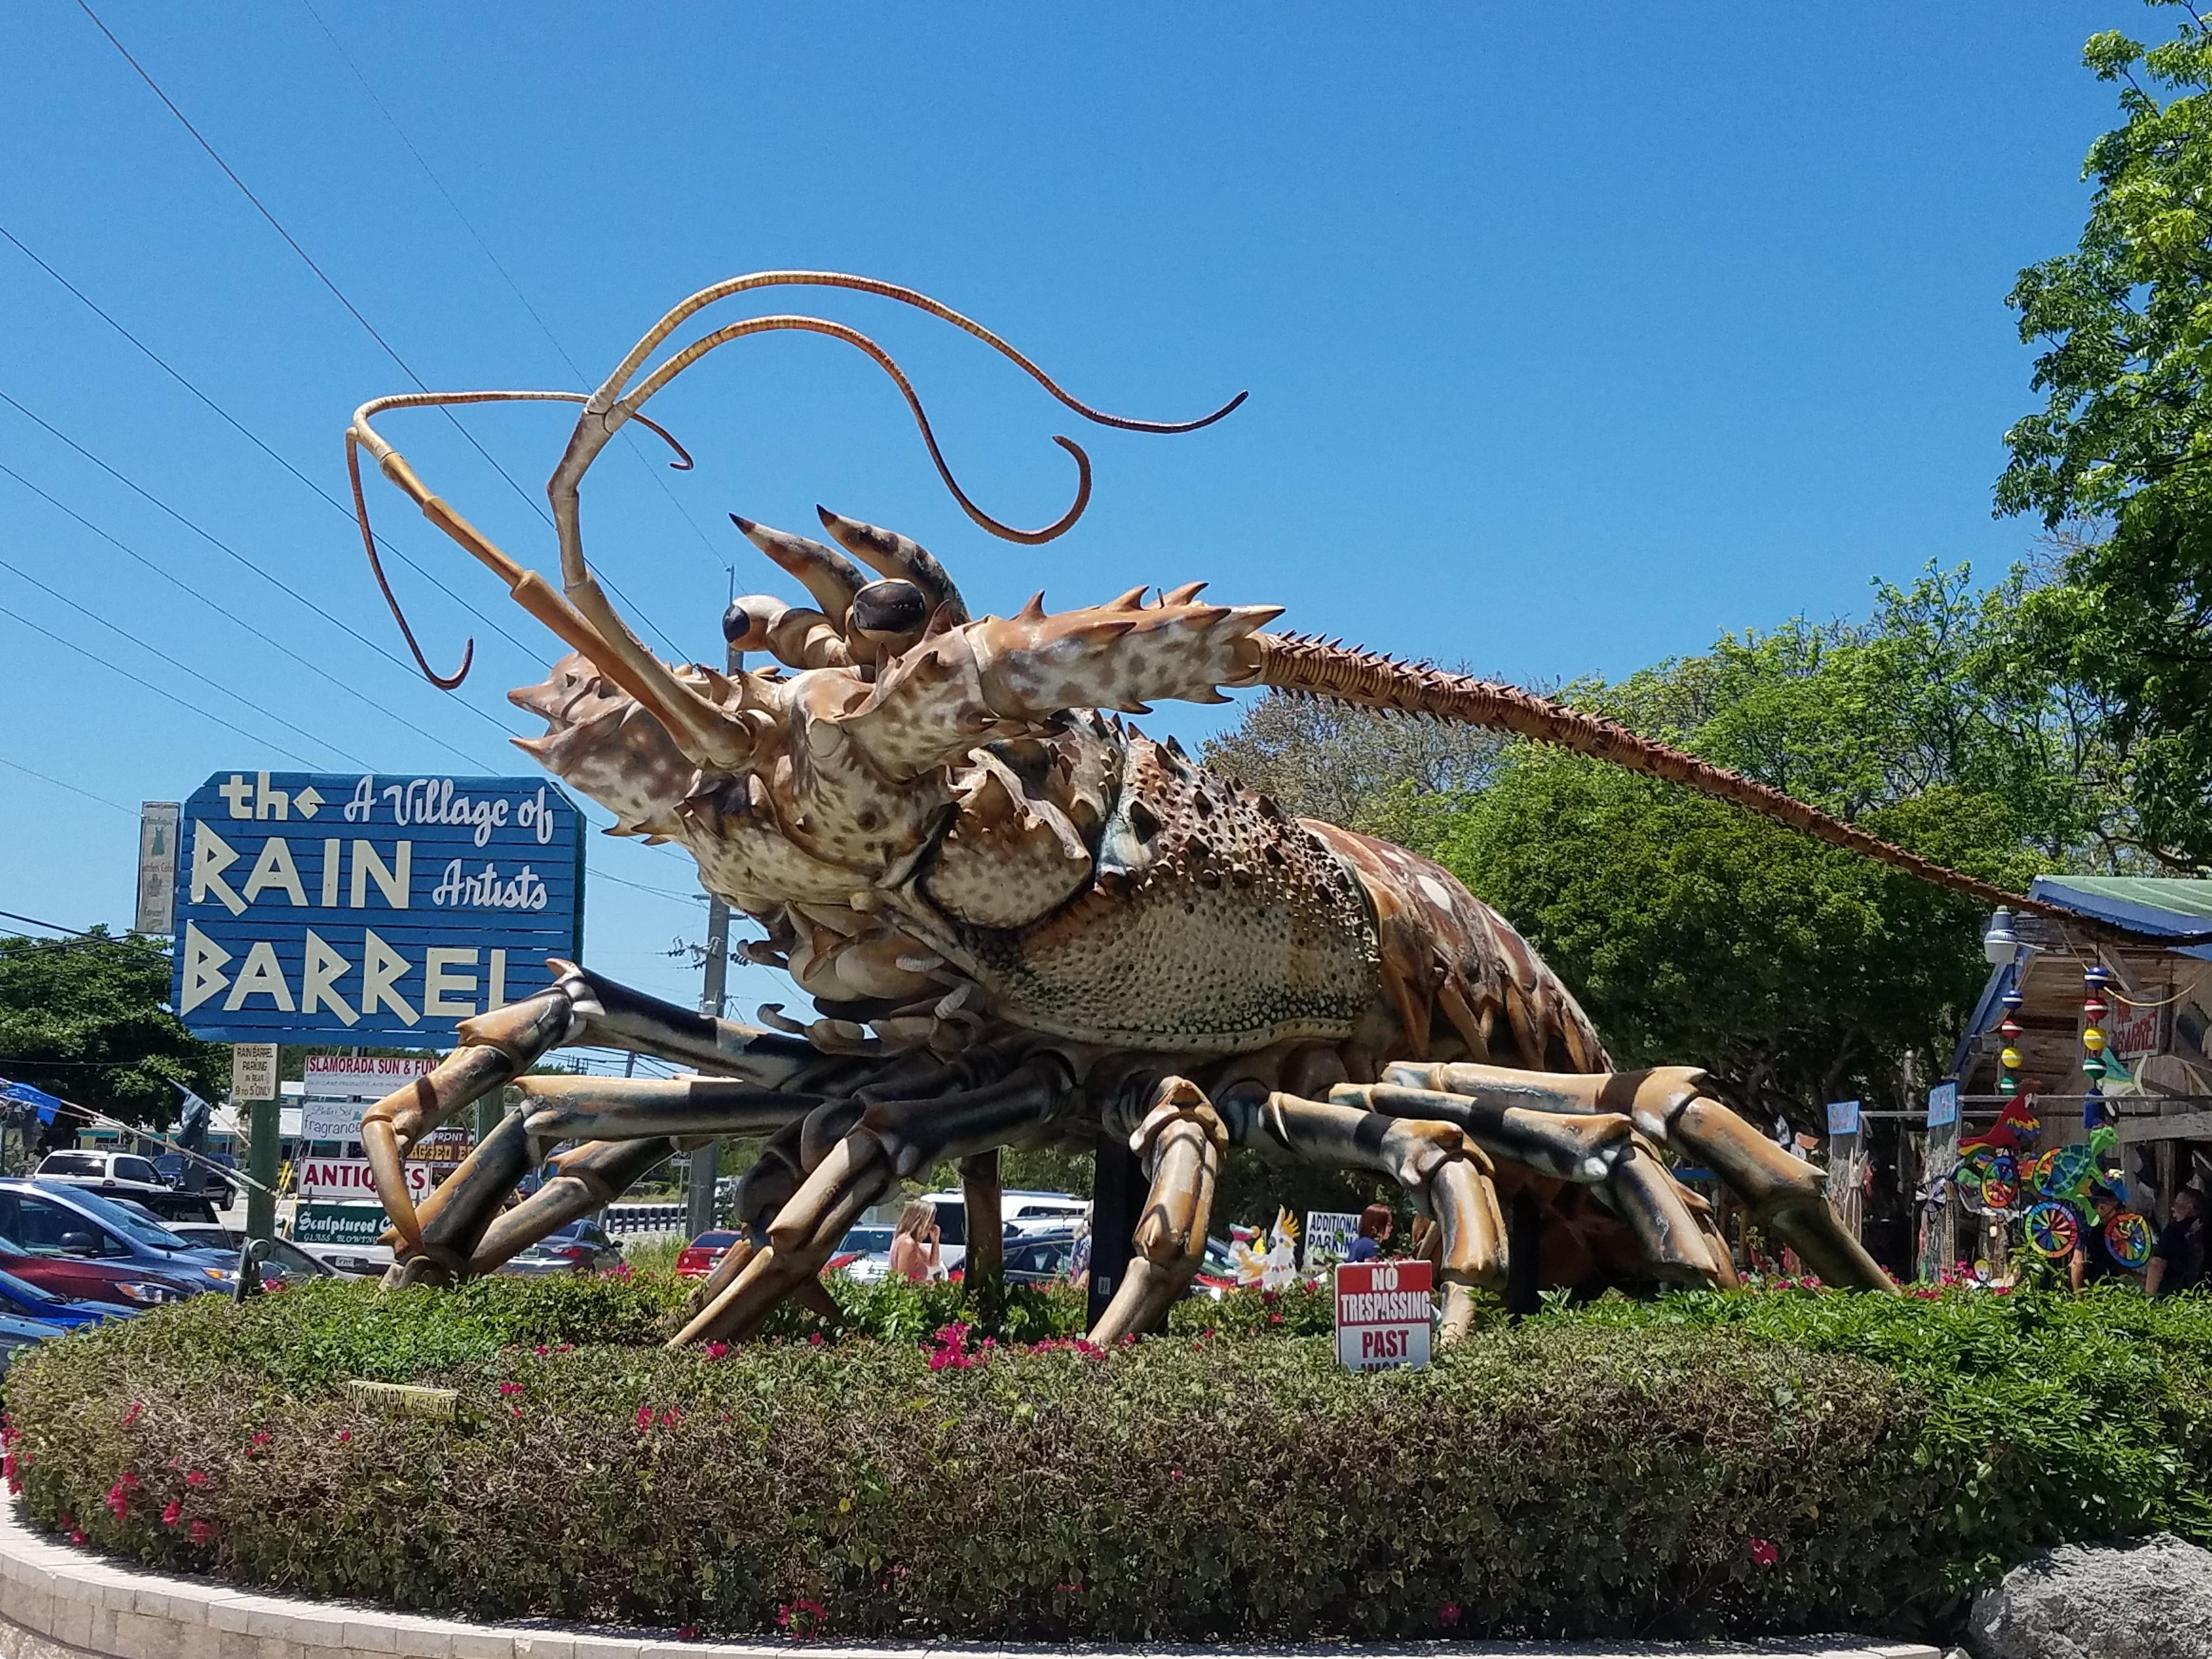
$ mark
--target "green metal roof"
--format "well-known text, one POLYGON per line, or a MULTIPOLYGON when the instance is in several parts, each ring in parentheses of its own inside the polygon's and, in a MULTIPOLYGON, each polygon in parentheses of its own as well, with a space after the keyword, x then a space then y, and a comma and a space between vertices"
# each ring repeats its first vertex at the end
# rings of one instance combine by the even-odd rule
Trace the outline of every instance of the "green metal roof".
POLYGON ((2189 917, 2212 920, 2212 879, 2175 878, 2063 876, 2042 878, 2038 884, 2062 888, 2077 893, 2189 917))

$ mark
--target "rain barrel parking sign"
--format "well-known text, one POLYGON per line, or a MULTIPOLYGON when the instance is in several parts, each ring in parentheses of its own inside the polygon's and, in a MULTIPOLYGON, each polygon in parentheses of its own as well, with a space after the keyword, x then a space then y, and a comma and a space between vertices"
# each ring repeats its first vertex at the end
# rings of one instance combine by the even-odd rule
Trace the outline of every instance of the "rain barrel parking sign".
POLYGON ((561 790, 543 778, 483 778, 234 772, 215 775, 184 804, 179 842, 173 1005, 191 1031, 211 1041, 418 1048, 452 1047, 458 1021, 543 991, 551 981, 545 959, 580 954, 583 875, 581 816, 561 790))

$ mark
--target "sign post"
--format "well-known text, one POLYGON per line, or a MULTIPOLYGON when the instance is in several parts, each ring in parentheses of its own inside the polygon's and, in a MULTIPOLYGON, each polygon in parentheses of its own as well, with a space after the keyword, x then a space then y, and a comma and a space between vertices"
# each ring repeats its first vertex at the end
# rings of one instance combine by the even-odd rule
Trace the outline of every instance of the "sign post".
POLYGON ((1335 1269, 1337 1353, 1340 1366, 1355 1370, 1425 1366, 1430 1359, 1432 1319, 1432 1267, 1426 1260, 1410 1259, 1339 1264, 1335 1269))
POLYGON ((1827 1103, 1826 1109, 1830 1149, 1826 1188, 1828 1198, 1844 1229, 1855 1241, 1862 1237, 1865 1167, 1861 1139, 1861 1102, 1856 1099, 1827 1103))
POLYGON ((166 937, 174 932, 174 907, 181 805, 176 802, 149 801, 142 803, 137 886, 133 932, 166 937))
POLYGON ((1932 1086, 1928 1097, 1926 1146, 1923 1166, 1922 1189, 1930 1195, 1923 1204, 1923 1230, 1918 1275, 1923 1283, 1937 1283, 1956 1259, 1956 1219, 1958 1206, 1951 1182, 1957 1166, 1960 1134, 1959 1087, 1954 1079, 1932 1086))
POLYGON ((278 1176, 278 1155, 281 1135, 281 1088, 278 1079, 277 1045, 272 1042, 247 1042, 234 1045, 231 1096, 234 1109, 247 1110, 249 1142, 246 1235, 251 1239, 270 1240, 275 1233, 275 1191, 278 1176))

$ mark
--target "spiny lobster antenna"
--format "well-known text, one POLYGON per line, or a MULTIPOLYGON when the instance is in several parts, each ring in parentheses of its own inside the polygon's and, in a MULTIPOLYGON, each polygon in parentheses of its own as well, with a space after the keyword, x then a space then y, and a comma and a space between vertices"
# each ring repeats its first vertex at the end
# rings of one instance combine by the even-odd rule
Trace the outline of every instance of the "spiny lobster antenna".
POLYGON ((1584 713, 1520 689, 1306 636, 1260 633, 1244 641, 1243 651, 1254 670, 1243 683, 1377 709, 1487 727, 1565 749, 1732 803, 1830 845, 1844 848, 1985 903, 2052 918, 2108 942, 2156 942, 2162 947, 2212 942, 2212 933, 2177 936, 2144 933, 2056 903, 2008 891, 1892 844, 1765 784, 1638 734, 1616 721, 1584 713))

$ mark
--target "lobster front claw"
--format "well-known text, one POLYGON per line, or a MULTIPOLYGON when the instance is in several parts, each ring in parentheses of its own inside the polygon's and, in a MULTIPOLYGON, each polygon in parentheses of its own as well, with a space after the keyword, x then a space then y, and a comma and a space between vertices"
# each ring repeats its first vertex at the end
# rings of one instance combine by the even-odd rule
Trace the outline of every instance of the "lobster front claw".
POLYGON ((361 1140, 376 1192, 393 1229, 409 1248, 421 1248, 422 1224, 408 1189, 404 1160, 421 1139, 460 1109, 502 1087, 568 1037, 574 1014, 571 997, 558 987, 550 992, 461 1023, 461 1044, 427 1075, 415 1079, 369 1107, 362 1117, 361 1140))

